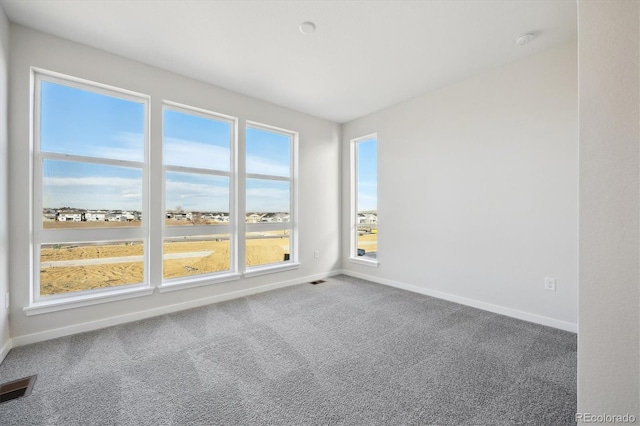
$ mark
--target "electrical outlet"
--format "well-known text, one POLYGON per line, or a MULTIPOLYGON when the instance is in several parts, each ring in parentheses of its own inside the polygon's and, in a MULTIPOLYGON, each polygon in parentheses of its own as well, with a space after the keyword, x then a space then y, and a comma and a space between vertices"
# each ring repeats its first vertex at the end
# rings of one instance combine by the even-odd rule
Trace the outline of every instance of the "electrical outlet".
POLYGON ((556 278, 546 277, 545 276, 544 285, 545 290, 552 291, 556 291, 556 278))
POLYGON ((318 259, 319 257, 319 250, 315 250, 314 253, 314 258, 318 259))

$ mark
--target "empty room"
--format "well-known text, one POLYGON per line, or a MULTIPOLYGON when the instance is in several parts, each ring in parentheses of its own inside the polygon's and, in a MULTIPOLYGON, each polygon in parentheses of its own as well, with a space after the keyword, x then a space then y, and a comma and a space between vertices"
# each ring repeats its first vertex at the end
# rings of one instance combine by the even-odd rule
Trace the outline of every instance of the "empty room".
POLYGON ((640 420, 640 2, 635 0, 215 1, 0 0, 0 425, 520 425, 637 424, 640 420))

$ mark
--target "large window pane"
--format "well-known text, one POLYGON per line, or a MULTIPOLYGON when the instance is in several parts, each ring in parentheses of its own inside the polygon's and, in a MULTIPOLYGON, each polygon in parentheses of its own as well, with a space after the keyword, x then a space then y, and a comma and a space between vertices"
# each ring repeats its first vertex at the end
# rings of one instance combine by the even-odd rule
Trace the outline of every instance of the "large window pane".
POLYGON ((50 82, 42 81, 41 86, 40 149, 44 152, 52 152, 140 162, 144 161, 144 144, 145 106, 141 103, 50 82))
POLYGON ((259 174, 286 177, 291 176, 291 136, 262 129, 248 127, 246 130, 246 172, 252 174, 259 174))
POLYGON ((256 266, 277 263, 288 261, 291 254, 290 231, 286 229, 282 230, 263 232, 248 232, 246 235, 246 267, 256 266))
POLYGON ((165 185, 166 193, 165 202, 167 225, 198 224, 217 224, 229 222, 229 177, 167 171, 165 177, 165 185))
POLYGON ((165 165, 179 166, 212 170, 229 171, 230 167, 231 124, 226 122, 191 114, 165 109, 163 113, 163 133, 164 161, 165 165))
POLYGON ((163 275, 164 279, 178 278, 195 275, 208 274, 230 270, 230 246, 228 233, 221 235, 211 235, 201 236, 165 238, 163 245, 163 275))
POLYGON ((42 244, 40 250, 40 295, 44 296, 139 283, 143 282, 143 241, 110 241, 109 242, 42 244))
POLYGON ((356 205, 357 205, 356 229, 357 235, 357 248, 356 252, 357 256, 376 259, 377 255, 378 227, 377 226, 377 139, 373 138, 357 142, 357 179, 356 183, 357 197, 356 205))
POLYGON ((140 226, 142 211, 142 169, 135 168, 78 162, 51 160, 43 160, 43 224, 45 228, 61 228, 111 226, 140 226))
POLYGON ((290 207, 290 182, 264 179, 251 179, 246 179, 246 200, 247 222, 252 223, 272 221, 268 218, 275 218, 275 221, 289 221, 290 207))

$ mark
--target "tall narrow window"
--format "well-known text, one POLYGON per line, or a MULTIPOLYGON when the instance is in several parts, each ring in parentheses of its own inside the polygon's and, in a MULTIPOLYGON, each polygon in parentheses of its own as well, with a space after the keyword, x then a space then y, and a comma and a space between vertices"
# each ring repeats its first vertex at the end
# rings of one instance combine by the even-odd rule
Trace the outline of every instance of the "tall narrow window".
POLYGON ((252 123, 246 127, 246 212, 245 264, 248 269, 263 267, 267 265, 290 264, 297 262, 296 239, 296 159, 297 137, 296 133, 252 123))
POLYGON ((236 270, 234 251, 235 247, 234 190, 234 148, 235 119, 190 107, 166 104, 163 111, 163 143, 165 206, 163 254, 163 279, 171 285, 196 278, 209 279, 213 276, 227 274, 236 270))
POLYGON ((147 229, 148 186, 147 181, 148 97, 79 80, 73 80, 38 72, 34 73, 35 91, 34 114, 34 284, 32 303, 70 296, 148 286, 147 229))
POLYGON ((371 264, 377 264, 378 241, 377 169, 377 135, 369 135, 352 141, 352 233, 351 244, 352 250, 351 255, 352 259, 362 260, 371 264))

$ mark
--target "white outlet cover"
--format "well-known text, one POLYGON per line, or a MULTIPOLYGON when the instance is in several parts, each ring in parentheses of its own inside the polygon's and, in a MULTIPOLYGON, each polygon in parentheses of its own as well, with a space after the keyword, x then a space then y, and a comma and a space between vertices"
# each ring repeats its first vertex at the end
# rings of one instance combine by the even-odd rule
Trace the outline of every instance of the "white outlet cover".
POLYGON ((554 291, 556 290, 556 280, 555 278, 545 277, 544 286, 545 290, 554 291))

